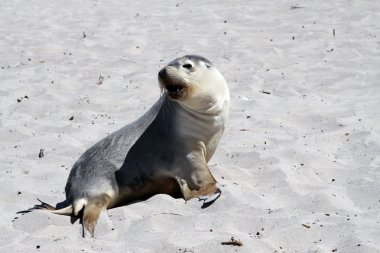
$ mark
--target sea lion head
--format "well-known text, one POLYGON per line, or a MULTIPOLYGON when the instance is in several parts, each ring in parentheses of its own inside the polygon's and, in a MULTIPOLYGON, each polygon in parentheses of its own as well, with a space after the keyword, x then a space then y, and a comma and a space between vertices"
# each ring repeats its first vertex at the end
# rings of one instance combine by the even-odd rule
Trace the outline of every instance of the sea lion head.
POLYGON ((158 76, 160 86, 163 91, 166 92, 170 99, 176 101, 187 108, 205 113, 217 110, 221 110, 224 105, 229 102, 229 92, 227 84, 224 78, 218 70, 213 65, 210 61, 203 57, 195 55, 187 55, 176 59, 171 62, 159 71, 158 76))

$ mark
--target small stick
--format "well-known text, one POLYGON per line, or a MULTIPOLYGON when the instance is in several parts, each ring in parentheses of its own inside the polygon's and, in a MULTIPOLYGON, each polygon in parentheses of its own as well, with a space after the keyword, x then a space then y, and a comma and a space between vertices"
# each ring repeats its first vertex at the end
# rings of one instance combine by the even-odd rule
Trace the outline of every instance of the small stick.
POLYGON ((305 7, 297 6, 291 6, 290 9, 298 9, 303 8, 305 7))

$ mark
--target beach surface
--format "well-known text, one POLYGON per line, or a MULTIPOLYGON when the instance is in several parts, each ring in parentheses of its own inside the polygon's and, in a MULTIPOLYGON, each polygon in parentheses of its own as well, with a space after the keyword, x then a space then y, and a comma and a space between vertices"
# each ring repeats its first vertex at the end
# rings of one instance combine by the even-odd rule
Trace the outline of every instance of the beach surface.
POLYGON ((0 252, 206 252, 380 252, 380 5, 375 1, 294 1, 243 1, 156 1, 89 1, 37 1, 1 0, 0 8, 0 252), (227 129, 209 166, 223 193, 216 203, 202 210, 202 203, 196 199, 188 201, 161 195, 102 213, 94 237, 83 237, 80 221, 42 211, 22 215, 16 213, 38 204, 37 198, 53 205, 65 199, 64 189, 71 167, 83 152, 99 140, 143 115, 160 97, 157 72, 170 61, 186 54, 202 55, 214 63, 228 82, 231 94, 230 114, 227 129), (224 245, 232 239, 240 241, 242 245, 224 245))

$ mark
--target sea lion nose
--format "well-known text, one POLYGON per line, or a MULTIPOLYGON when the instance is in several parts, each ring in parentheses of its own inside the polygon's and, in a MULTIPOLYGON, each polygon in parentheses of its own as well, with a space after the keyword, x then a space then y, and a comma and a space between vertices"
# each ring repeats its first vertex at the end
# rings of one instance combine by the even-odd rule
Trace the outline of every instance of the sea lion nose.
POLYGON ((160 70, 158 74, 160 78, 164 78, 166 74, 166 68, 164 68, 160 70))

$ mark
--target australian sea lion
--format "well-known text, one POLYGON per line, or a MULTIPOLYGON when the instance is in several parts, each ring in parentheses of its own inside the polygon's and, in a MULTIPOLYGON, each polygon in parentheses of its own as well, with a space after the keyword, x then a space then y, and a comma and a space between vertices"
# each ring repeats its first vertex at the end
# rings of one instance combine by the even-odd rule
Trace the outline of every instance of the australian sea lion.
POLYGON ((187 55, 171 62, 158 72, 158 78, 162 93, 160 98, 141 118, 111 134, 97 143, 86 151, 76 162, 71 171, 65 188, 66 196, 66 207, 58 209, 43 202, 31 209, 47 209, 53 213, 76 216, 83 210, 83 224, 92 236, 101 210, 122 205, 135 200, 147 198, 156 194, 169 194, 175 197, 182 197, 186 200, 218 192, 216 181, 210 172, 207 163, 213 155, 223 133, 228 116, 230 95, 226 81, 210 61, 202 57, 193 55, 187 55))

